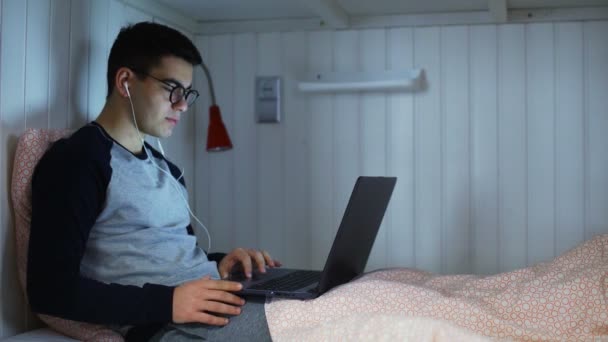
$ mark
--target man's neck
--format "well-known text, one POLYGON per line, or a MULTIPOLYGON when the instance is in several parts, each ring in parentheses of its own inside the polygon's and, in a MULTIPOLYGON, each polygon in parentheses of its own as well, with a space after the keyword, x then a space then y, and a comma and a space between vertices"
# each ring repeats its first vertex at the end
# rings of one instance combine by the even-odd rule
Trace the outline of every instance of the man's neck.
POLYGON ((143 141, 144 135, 138 131, 133 123, 132 113, 131 115, 118 106, 112 104, 110 100, 107 101, 103 109, 95 121, 104 128, 105 131, 115 140, 130 151, 134 153, 141 153, 143 146, 143 141))

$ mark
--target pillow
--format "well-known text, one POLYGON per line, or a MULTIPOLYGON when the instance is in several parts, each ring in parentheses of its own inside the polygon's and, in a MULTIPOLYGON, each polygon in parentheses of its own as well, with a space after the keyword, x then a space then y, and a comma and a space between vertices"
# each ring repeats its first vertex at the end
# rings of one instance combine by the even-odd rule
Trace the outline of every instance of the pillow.
MULTIPOLYGON (((40 158, 53 142, 72 133, 68 130, 55 130, 31 129, 25 131, 19 139, 16 150, 11 185, 11 194, 15 217, 15 227, 17 262, 17 268, 20 284, 27 298, 26 285, 27 259, 31 217, 31 182, 34 169, 40 158)), ((75 339, 86 341, 124 341, 123 337, 118 333, 103 326, 68 320, 41 314, 37 314, 40 319, 53 329, 75 339)))

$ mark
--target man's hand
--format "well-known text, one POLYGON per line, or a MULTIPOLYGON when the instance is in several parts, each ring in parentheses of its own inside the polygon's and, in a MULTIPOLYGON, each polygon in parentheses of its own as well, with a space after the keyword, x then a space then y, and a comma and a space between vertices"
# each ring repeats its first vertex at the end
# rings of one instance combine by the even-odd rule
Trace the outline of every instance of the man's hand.
POLYGON ((251 278, 251 273, 253 268, 253 264, 255 264, 258 270, 263 273, 266 273, 265 266, 274 267, 278 267, 282 265, 279 261, 272 258, 268 252, 251 249, 237 248, 224 257, 219 264, 218 268, 220 275, 223 279, 227 278, 234 266, 240 265, 246 277, 251 278))
POLYGON ((213 314, 228 315, 239 315, 241 311, 240 306, 244 305, 245 301, 241 298, 231 293, 242 289, 241 283, 222 280, 213 280, 208 276, 203 278, 185 283, 175 288, 173 298, 173 322, 178 323, 183 323, 196 322, 211 325, 222 326, 228 324, 228 319, 213 314))

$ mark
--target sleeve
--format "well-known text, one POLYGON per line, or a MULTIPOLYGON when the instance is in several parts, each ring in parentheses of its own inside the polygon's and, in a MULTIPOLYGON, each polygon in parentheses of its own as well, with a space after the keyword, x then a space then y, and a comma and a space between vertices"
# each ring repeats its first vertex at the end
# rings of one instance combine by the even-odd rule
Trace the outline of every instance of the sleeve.
POLYGON ((32 309, 36 312, 73 320, 101 324, 138 325, 172 321, 173 287, 154 284, 146 284, 142 287, 103 283, 80 275, 80 267, 89 234, 104 204, 106 191, 111 175, 108 152, 108 161, 98 161, 94 158, 83 161, 67 153, 52 148, 41 160, 36 168, 32 182, 32 215, 27 268, 27 292, 32 309))

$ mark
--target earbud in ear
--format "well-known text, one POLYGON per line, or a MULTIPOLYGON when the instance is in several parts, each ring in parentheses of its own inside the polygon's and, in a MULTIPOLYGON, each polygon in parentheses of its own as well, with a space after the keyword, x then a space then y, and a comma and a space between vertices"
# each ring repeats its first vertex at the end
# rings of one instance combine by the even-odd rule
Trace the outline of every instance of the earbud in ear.
POLYGON ((123 85, 128 96, 129 98, 130 96, 129 89, 127 81, 123 82, 123 85))

